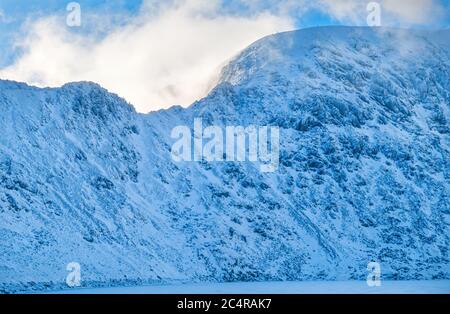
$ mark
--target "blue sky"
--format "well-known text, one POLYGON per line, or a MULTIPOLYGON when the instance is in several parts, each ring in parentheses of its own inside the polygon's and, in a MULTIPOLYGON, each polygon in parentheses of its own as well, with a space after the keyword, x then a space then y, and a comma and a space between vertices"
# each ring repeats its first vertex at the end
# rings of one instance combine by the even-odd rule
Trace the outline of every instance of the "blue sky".
MULTIPOLYGON (((154 103, 154 107, 142 105, 142 111, 169 106, 173 104, 188 104, 203 94, 213 79, 211 78, 221 65, 238 52, 254 41, 268 34, 287 30, 326 25, 367 25, 367 1, 363 0, 175 0, 78 0, 82 11, 82 25, 74 29, 65 24, 67 0, 0 0, 0 79, 12 79, 40 86, 58 86, 68 81, 83 80, 95 81, 126 98, 135 104, 154 103), (193 73, 198 80, 191 83, 193 73), (148 86, 153 86, 153 90, 148 91, 148 86), (120 53, 125 49, 128 54, 120 53)), ((450 0, 379 0, 381 7, 382 26, 394 26, 420 28, 448 28, 450 24, 450 0)))

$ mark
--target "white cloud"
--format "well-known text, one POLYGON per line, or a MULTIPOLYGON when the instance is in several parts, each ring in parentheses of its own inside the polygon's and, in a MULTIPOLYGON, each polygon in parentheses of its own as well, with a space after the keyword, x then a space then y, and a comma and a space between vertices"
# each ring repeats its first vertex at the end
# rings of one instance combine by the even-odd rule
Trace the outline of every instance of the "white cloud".
MULTIPOLYGON (((292 22, 288 18, 266 13, 243 17, 219 14, 219 0, 197 0, 181 1, 177 0, 171 5, 161 5, 156 9, 154 0, 145 2, 139 15, 122 26, 111 29, 105 38, 96 41, 92 36, 84 36, 68 30, 60 17, 48 17, 31 23, 26 35, 19 44, 26 51, 14 64, 0 71, 0 77, 21 81, 40 86, 58 86, 70 81, 90 80, 96 82, 125 98, 134 105, 138 111, 144 112, 168 107, 174 104, 188 105, 205 95, 223 64, 246 46, 265 35, 281 31, 292 29, 292 22)), ((82 21, 88 17, 82 14, 82 21)))
POLYGON ((334 18, 340 21, 355 23, 358 23, 366 20, 366 16, 365 9, 368 2, 359 0, 319 0, 318 4, 318 8, 327 13, 334 18))
POLYGON ((382 26, 407 26, 432 23, 442 16, 445 10, 438 0, 349 0, 319 0, 316 7, 327 13, 339 21, 346 23, 364 25, 366 21, 367 13, 366 9, 369 2, 378 2, 381 6, 382 22, 382 26))
POLYGON ((429 23, 443 15, 444 9, 441 4, 436 1, 430 0, 383 0, 383 8, 389 13, 399 18, 409 24, 424 24, 429 23))

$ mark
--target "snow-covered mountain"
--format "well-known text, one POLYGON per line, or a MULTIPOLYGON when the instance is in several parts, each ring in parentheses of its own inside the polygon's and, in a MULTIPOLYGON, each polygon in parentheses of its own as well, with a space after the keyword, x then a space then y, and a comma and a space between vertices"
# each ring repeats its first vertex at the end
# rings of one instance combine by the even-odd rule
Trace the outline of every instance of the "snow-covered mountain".
POLYGON ((0 81, 0 290, 7 291, 64 287, 67 273, 66 265, 72 261, 81 264, 82 286, 141 284, 147 282, 192 281, 332 280, 366 279, 368 261, 380 262, 384 279, 426 279, 449 278, 450 166, 450 31, 420 31, 373 28, 325 27, 278 34, 264 38, 250 46, 225 67, 217 87, 205 98, 186 109, 177 107, 144 115, 136 113, 130 104, 93 83, 72 83, 59 88, 41 89, 10 81, 0 81), (275 173, 261 173, 256 164, 248 162, 174 162, 171 157, 171 130, 178 125, 193 126, 194 118, 202 118, 205 125, 267 125, 280 127, 280 166, 275 173))

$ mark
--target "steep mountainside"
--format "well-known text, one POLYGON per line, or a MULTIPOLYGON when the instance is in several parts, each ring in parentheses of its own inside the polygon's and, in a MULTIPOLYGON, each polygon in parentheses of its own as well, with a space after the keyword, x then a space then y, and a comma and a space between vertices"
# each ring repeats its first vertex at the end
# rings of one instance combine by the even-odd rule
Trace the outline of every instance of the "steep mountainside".
POLYGON ((53 288, 65 285, 68 262, 80 262, 83 286, 131 284, 159 281, 212 281, 365 279, 368 261, 380 262, 384 279, 423 279, 450 278, 449 254, 450 190, 449 106, 450 100, 450 31, 412 31, 388 29, 330 27, 309 29, 269 36, 250 46, 225 67, 218 85, 207 97, 185 109, 178 107, 145 115, 136 113, 125 101, 92 83, 72 83, 57 89, 40 89, 9 81, 0 81, 0 251, 0 289, 4 291, 53 288), (194 118, 202 118, 204 125, 278 126, 280 130, 280 165, 275 173, 262 173, 254 162, 174 162, 171 157, 171 130, 178 125, 193 127, 194 118))

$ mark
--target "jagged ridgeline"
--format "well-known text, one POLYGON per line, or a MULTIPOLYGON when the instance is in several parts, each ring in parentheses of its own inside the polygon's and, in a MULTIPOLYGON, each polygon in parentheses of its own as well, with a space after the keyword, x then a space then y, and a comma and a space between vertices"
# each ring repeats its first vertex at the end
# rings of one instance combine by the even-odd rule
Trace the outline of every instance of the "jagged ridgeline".
POLYGON ((9 81, 0 81, 0 289, 8 292, 27 289, 49 289, 65 286, 66 265, 72 261, 81 264, 82 286, 138 284, 181 280, 192 281, 341 280, 366 278, 368 261, 381 263, 383 279, 425 279, 450 278, 449 259, 449 175, 450 32, 338 27, 308 29, 269 36, 251 45, 225 67, 217 87, 206 97, 186 109, 177 107, 148 114, 139 114, 122 99, 91 83, 72 83, 56 89, 41 89, 9 81), (264 125, 280 127, 280 165, 274 173, 263 173, 252 162, 175 162, 171 157, 171 130, 178 125, 191 125, 197 117, 206 125, 264 125))

